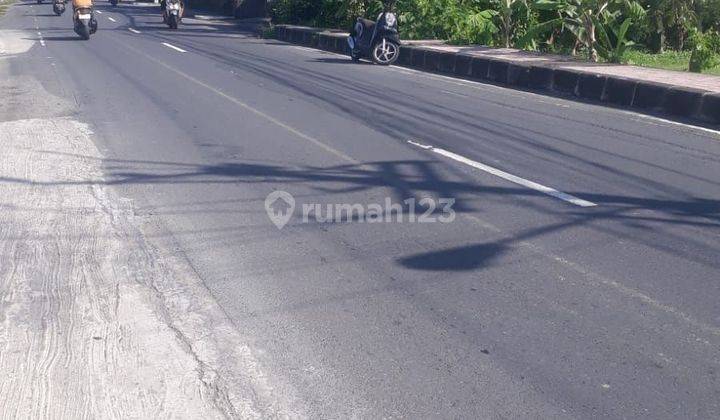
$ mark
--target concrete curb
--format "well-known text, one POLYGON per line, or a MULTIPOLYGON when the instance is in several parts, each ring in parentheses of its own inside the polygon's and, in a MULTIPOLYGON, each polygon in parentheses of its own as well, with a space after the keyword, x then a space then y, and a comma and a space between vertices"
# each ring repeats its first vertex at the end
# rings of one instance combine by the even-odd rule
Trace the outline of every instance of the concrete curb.
MULTIPOLYGON (((720 94, 687 87, 636 80, 615 76, 547 65, 527 65, 520 62, 451 52, 415 45, 402 45, 397 65, 426 71, 482 81, 488 81, 504 85, 525 88, 584 99, 645 112, 661 112, 669 115, 712 124, 720 124, 720 94)), ((284 25, 275 25, 275 34, 277 39, 339 53, 348 53, 346 43, 347 33, 320 30, 313 28, 284 25)))

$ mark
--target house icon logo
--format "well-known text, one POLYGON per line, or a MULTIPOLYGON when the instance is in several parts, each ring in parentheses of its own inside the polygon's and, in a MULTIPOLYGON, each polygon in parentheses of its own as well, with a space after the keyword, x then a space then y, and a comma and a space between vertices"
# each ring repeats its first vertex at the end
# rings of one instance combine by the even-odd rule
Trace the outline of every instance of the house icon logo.
POLYGON ((284 191, 278 190, 270 193, 265 200, 265 208, 270 219, 278 229, 282 229, 289 221, 292 216, 295 206, 295 201, 292 195, 284 191))

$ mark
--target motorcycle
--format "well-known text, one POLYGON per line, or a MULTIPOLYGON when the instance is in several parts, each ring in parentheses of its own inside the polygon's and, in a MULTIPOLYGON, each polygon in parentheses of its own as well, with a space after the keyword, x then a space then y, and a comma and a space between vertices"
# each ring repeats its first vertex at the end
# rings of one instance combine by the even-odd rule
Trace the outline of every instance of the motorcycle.
POLYGON ((369 57, 374 63, 382 65, 391 65, 398 59, 400 51, 400 40, 398 30, 397 19, 394 13, 390 12, 388 6, 378 17, 377 22, 361 18, 358 18, 352 32, 347 41, 350 48, 350 54, 353 61, 357 62, 363 57, 369 57))
POLYGON ((97 30, 97 21, 94 16, 92 7, 84 6, 75 9, 73 15, 74 30, 82 39, 87 40, 89 39, 91 34, 94 34, 97 30))
POLYGON ((170 29, 177 29, 180 22, 181 22, 182 18, 183 7, 180 0, 166 0, 165 5, 163 12, 163 21, 168 25, 170 29))
POLYGON ((64 13, 66 8, 65 4, 65 0, 54 0, 53 5, 53 11, 56 15, 60 16, 64 13))

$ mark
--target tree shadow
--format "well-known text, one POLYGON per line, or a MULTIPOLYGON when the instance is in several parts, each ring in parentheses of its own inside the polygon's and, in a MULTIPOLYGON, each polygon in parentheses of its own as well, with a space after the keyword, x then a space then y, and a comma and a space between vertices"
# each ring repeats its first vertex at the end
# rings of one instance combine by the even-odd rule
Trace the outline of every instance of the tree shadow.
POLYGON ((369 61, 361 60, 356 62, 351 60, 349 56, 346 58, 334 58, 326 57, 313 59, 307 61, 311 62, 322 63, 343 64, 364 65, 369 65, 373 64, 369 61))
MULTIPOLYGON (((103 179, 62 179, 42 181, 19 178, 0 178, 0 183, 25 184, 50 187, 68 185, 190 185, 195 184, 218 185, 226 184, 283 185, 286 190, 307 189, 322 197, 382 189, 387 189, 392 202, 400 205, 402 214, 421 214, 427 209, 418 203, 422 197, 448 197, 456 199, 455 212, 460 215, 481 212, 483 203, 509 199, 519 201, 524 208, 548 214, 556 221, 527 229, 499 241, 404 256, 397 261, 400 265, 417 270, 470 270, 484 267, 516 243, 575 228, 582 227, 637 243, 714 268, 720 268, 720 261, 715 257, 720 251, 703 239, 667 228, 684 227, 707 232, 720 232, 720 200, 699 198, 673 200, 571 191, 567 193, 599 204, 597 208, 581 209, 560 203, 550 208, 538 205, 531 197, 546 197, 535 191, 520 187, 483 185, 475 179, 448 179, 441 175, 440 162, 419 160, 377 161, 358 164, 347 164, 327 166, 291 166, 280 163, 239 162, 223 162, 215 164, 198 164, 190 162, 164 162, 141 160, 100 159, 87 156, 45 151, 39 153, 59 154, 77 158, 101 160, 106 174, 103 179), (415 208, 405 200, 415 198, 415 208)), ((355 218, 346 223, 356 223, 355 218)), ((262 205, 254 202, 247 205, 262 205)))
POLYGON ((42 38, 47 42, 62 41, 84 41, 78 36, 52 36, 50 37, 46 37, 42 38))
POLYGON ((473 245, 451 248, 438 251, 434 251, 417 254, 399 259, 398 261, 403 267, 414 270, 435 271, 470 271, 489 266, 493 260, 502 254, 508 248, 504 245, 495 243, 482 243, 473 245))

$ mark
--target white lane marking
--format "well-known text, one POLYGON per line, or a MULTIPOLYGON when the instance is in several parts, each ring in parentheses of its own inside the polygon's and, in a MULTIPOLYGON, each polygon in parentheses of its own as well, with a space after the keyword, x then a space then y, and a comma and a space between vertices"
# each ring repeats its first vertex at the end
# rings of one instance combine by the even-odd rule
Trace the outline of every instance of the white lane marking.
POLYGON ((41 32, 37 32, 37 33, 39 37, 39 41, 41 45, 41 46, 45 47, 46 45, 41 32))
POLYGON ((114 18, 110 17, 107 17, 109 18, 107 19, 113 22, 117 22, 116 21, 114 18))
POLYGON ((294 47, 299 50, 301 50, 316 53, 320 53, 320 54, 324 53, 328 53, 338 55, 342 55, 332 52, 328 52, 328 51, 311 48, 307 47, 299 46, 295 45, 294 47))
MULTIPOLYGON (((434 79, 447 82, 459 86, 468 87, 479 90, 499 90, 506 94, 522 98, 530 97, 539 102, 563 108, 571 108, 571 105, 565 103, 545 100, 552 97, 548 95, 544 95, 539 93, 514 91, 511 87, 498 86, 486 83, 463 79, 455 77, 429 73, 423 71, 395 65, 388 66, 395 71, 408 75, 421 76, 427 79, 434 79)), ((713 129, 671 120, 660 117, 639 113, 630 110, 616 109, 604 107, 607 112, 616 112, 633 118, 634 121, 651 124, 657 126, 663 126, 660 123, 672 125, 688 129, 695 130, 716 136, 720 135, 720 130, 713 129)), ((312 51, 340 56, 347 56, 347 55, 334 52, 306 47, 296 46, 296 48, 308 51, 312 51)), ((571 101, 573 106, 587 110, 593 111, 592 107, 602 107, 602 105, 586 104, 571 101)), ((720 140, 720 138, 715 137, 716 140, 720 140)))
POLYGON ((467 98, 470 96, 463 94, 455 92, 445 90, 441 90, 442 93, 448 94, 460 97, 467 98))
POLYGON ((104 12, 97 10, 96 9, 96 13, 101 14, 104 12))
MULTIPOLYGON (((512 88, 478 82, 437 74, 429 73, 414 69, 393 65, 389 67, 401 73, 416 76, 420 76, 429 79, 441 80, 455 85, 468 87, 479 90, 489 90, 487 89, 501 90, 505 93, 517 97, 531 97, 540 102, 564 108, 570 108, 570 105, 561 102, 545 101, 538 98, 547 98, 550 96, 537 93, 529 92, 518 92, 510 93, 512 88)), ((610 112, 614 111, 628 116, 633 117, 634 121, 646 123, 658 126, 663 125, 658 123, 662 123, 716 135, 720 135, 720 130, 717 130, 667 119, 660 117, 638 113, 630 110, 614 109, 605 107, 605 110, 610 112)), ((602 105, 596 104, 584 104, 573 101, 572 105, 585 110, 593 111, 593 108, 602 107, 602 105)))
MULTIPOLYGON (((720 328, 703 322, 694 318, 682 311, 672 306, 663 303, 655 299, 639 290, 624 285, 612 278, 601 275, 586 268, 580 264, 569 260, 527 240, 519 240, 517 244, 538 255, 545 257, 580 274, 590 281, 596 287, 602 285, 613 288, 621 294, 638 300, 659 310, 667 313, 685 322, 694 327, 711 334, 720 337, 720 328)), ((473 221, 482 227, 499 234, 507 234, 503 229, 485 220, 481 219, 475 215, 467 213, 461 213, 461 216, 473 221)), ((508 242, 512 242, 512 238, 507 238, 508 242)))
POLYGON ((525 187, 554 197, 572 204, 582 207, 593 207, 598 205, 574 196, 523 178, 516 176, 495 168, 446 150, 408 140, 408 143, 417 147, 430 151, 491 174, 511 182, 525 187))
POLYGON ((188 52, 187 51, 173 45, 165 42, 162 42, 162 45, 182 53, 188 52))
POLYGON ((139 31, 133 28, 128 28, 129 31, 136 34, 140 34, 142 32, 140 31, 139 31))
POLYGON ((337 150, 317 139, 304 133, 272 116, 263 112, 216 88, 153 57, 140 50, 123 43, 117 42, 120 46, 132 51, 192 82, 211 91, 221 97, 264 119, 277 126, 303 139, 344 160, 357 165, 361 165, 361 162, 337 150))
POLYGON ((662 124, 656 124, 658 123, 662 123, 690 129, 694 130, 698 130, 706 133, 715 135, 715 140, 720 140, 720 137, 716 137, 720 134, 720 130, 717 130, 704 127, 687 124, 676 121, 670 120, 660 117, 650 115, 634 113, 635 112, 624 110, 617 110, 617 111, 628 115, 637 118, 647 120, 643 122, 657 126, 662 126, 662 124))

